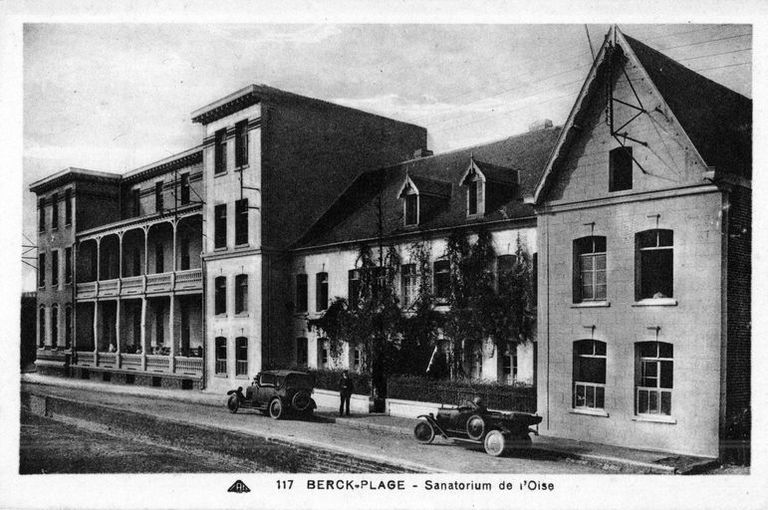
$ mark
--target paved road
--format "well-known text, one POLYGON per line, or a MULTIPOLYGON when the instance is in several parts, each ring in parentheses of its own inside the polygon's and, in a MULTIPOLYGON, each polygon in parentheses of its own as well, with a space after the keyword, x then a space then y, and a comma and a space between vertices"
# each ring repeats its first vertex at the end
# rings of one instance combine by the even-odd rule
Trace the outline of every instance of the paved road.
POLYGON ((181 421, 322 446, 424 466, 431 470, 451 472, 506 473, 605 473, 599 469, 538 452, 531 452, 529 457, 514 456, 495 458, 488 456, 480 449, 457 446, 438 439, 433 445, 421 445, 408 437, 383 431, 361 430, 333 423, 309 422, 294 420, 272 420, 257 412, 247 411, 230 414, 223 405, 219 408, 193 403, 153 399, 139 396, 102 393, 79 389, 22 384, 22 389, 29 392, 53 395, 114 406, 181 421))

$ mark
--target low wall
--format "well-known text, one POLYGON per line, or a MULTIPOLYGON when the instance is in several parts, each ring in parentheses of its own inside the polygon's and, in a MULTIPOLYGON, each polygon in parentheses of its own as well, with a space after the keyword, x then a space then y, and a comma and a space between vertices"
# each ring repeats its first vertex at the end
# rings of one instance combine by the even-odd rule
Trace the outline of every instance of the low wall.
POLYGON ((441 404, 437 403, 406 400, 394 399, 388 398, 386 401, 386 414, 393 416, 415 419, 420 415, 432 413, 436 413, 441 404))
MULTIPOLYGON (((340 402, 340 396, 338 391, 319 389, 314 389, 312 397, 315 401, 318 407, 338 409, 340 402)), ((356 414, 366 414, 370 413, 370 398, 366 395, 352 394, 350 401, 350 412, 356 414)))

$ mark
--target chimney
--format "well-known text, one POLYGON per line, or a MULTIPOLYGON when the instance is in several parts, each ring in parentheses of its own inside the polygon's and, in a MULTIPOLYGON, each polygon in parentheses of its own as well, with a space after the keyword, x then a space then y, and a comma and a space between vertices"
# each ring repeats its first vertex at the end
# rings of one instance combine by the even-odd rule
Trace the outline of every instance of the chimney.
POLYGON ((549 119, 541 119, 531 123, 528 128, 529 133, 530 132, 551 128, 553 127, 553 122, 549 119))
POLYGON ((433 151, 429 150, 425 148, 421 148, 414 151, 413 158, 416 159, 431 156, 433 155, 433 151))

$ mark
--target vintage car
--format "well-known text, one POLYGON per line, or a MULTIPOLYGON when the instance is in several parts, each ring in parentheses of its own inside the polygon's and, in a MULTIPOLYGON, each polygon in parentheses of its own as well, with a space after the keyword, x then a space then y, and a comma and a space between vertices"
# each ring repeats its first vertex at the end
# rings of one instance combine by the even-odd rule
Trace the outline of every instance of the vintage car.
POLYGON ((474 402, 468 401, 457 407, 441 407, 436 414, 420 415, 414 429, 415 440, 427 445, 434 440, 436 433, 441 435, 444 439, 482 445, 489 455, 500 456, 510 448, 519 448, 531 445, 530 433, 539 434, 533 425, 538 425, 543 417, 528 413, 488 411, 477 398, 474 402))
POLYGON ((227 407, 231 413, 235 413, 241 408, 252 408, 279 420, 289 414, 298 415, 309 419, 317 405, 311 397, 314 385, 313 377, 306 372, 285 370, 260 371, 243 395, 242 387, 228 391, 227 407))

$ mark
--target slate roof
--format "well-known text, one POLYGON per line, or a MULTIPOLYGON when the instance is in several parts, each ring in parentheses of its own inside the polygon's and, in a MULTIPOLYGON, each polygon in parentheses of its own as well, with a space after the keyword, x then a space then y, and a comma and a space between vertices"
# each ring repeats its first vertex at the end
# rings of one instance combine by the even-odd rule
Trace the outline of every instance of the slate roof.
POLYGON ((523 202, 523 197, 531 196, 541 175, 560 132, 560 128, 547 128, 522 134, 486 144, 408 161, 392 166, 363 173, 352 184, 293 247, 298 248, 375 238, 378 234, 378 195, 381 190, 382 236, 389 236, 414 231, 413 227, 403 227, 403 204, 398 194, 408 174, 417 186, 427 179, 451 184, 450 195, 437 210, 422 218, 417 231, 465 225, 479 222, 533 216, 533 207, 523 202), (502 179, 503 172, 519 171, 520 186, 504 205, 478 219, 468 219, 466 215, 466 201, 459 180, 469 166, 471 157, 483 162, 494 174, 494 179, 502 179))
POLYGON ((516 169, 512 169, 505 167, 503 167, 489 163, 473 158, 476 165, 485 176, 487 180, 512 185, 516 185, 518 181, 518 177, 516 169))
POLYGON ((751 136, 752 126, 752 100, 708 79, 633 38, 624 34, 625 38, 663 97, 707 164, 719 170, 729 171, 751 180, 752 152, 751 136))
POLYGON ((420 194, 448 198, 451 196, 451 191, 452 187, 451 182, 442 181, 420 176, 413 175, 409 176, 420 194))

